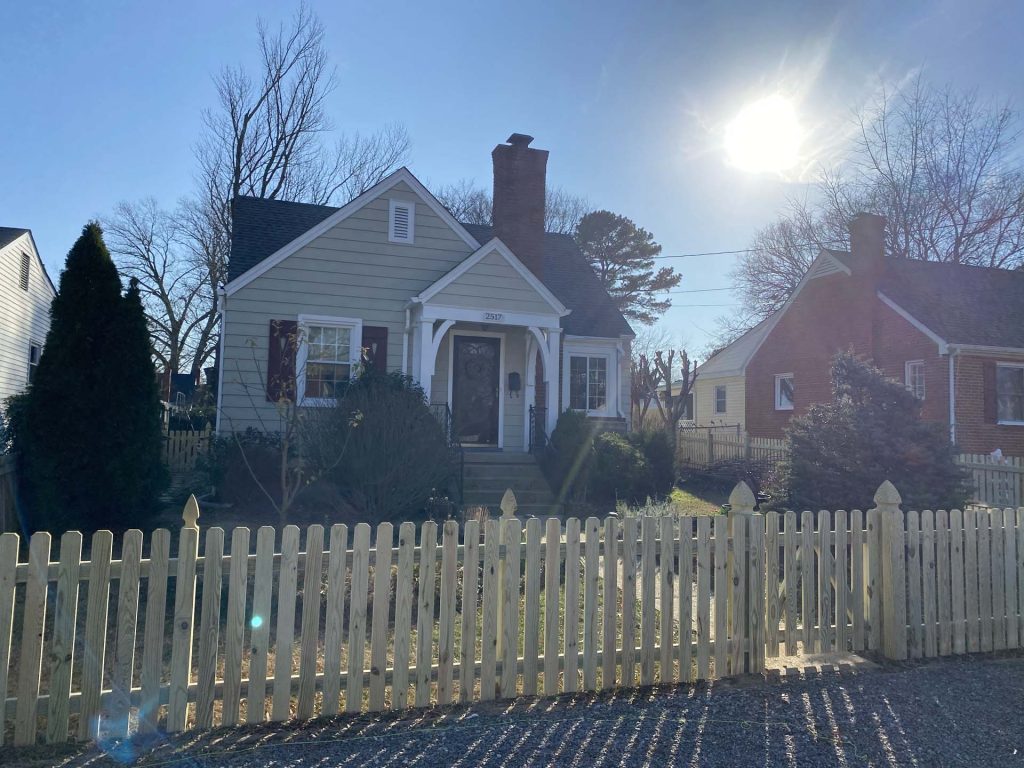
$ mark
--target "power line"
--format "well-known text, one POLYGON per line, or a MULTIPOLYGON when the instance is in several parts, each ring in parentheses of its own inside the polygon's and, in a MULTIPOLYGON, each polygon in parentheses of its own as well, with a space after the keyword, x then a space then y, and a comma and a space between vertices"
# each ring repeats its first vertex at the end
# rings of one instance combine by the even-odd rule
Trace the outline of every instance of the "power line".
POLYGON ((670 290, 666 293, 673 294, 699 293, 708 292, 713 292, 730 291, 735 290, 735 287, 722 287, 718 288, 693 289, 675 290, 670 290))

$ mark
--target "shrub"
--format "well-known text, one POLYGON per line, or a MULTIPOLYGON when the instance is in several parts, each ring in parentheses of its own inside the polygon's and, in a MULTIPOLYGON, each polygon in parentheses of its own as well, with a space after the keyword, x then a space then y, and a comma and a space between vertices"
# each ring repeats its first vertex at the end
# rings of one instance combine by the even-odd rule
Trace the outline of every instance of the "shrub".
POLYGON ((645 432, 635 432, 630 435, 630 441, 642 452, 647 464, 649 485, 646 491, 647 495, 658 497, 664 496, 670 493, 676 480, 674 452, 666 430, 653 430, 645 432))
POLYGON ((813 509, 870 508, 874 493, 885 479, 892 481, 902 495, 906 508, 949 508, 961 506, 966 498, 965 473, 955 462, 955 448, 950 444, 945 425, 920 420, 920 403, 901 383, 886 378, 882 372, 848 352, 836 356, 832 366, 833 402, 812 406, 805 415, 793 419, 788 430, 791 447, 790 457, 781 469, 794 506, 813 509))
POLYGON ((542 467, 549 482, 559 498, 572 501, 579 501, 586 497, 592 460, 593 446, 596 433, 595 423, 578 411, 565 411, 560 415, 550 439, 550 445, 542 462, 542 467))
POLYGON ((598 436, 594 442, 594 451, 593 467, 589 489, 591 500, 598 503, 622 500, 629 502, 638 502, 647 496, 651 485, 648 464, 642 452, 628 439, 622 435, 610 431, 598 436))
POLYGON ((448 435, 427 404, 424 392, 411 378, 396 372, 384 374, 368 371, 348 386, 326 424, 328 431, 323 454, 324 476, 334 481, 342 496, 370 522, 413 518, 430 504, 432 510, 444 507, 439 499, 449 495, 455 475, 454 457, 448 435), (343 456, 331 469, 332 456, 343 456))

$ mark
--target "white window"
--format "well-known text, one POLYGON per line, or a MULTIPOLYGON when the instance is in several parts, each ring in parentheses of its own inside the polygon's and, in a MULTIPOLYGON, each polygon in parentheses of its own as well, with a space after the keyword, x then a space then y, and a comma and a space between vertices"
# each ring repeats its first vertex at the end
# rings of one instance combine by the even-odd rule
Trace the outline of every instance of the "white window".
POLYGON ((574 410, 584 410, 588 412, 603 412, 607 410, 608 388, 608 358, 604 356, 594 356, 572 355, 570 359, 569 394, 569 407, 574 410))
POLYGON ((714 412, 716 415, 725 414, 727 411, 727 387, 724 385, 716 385, 714 391, 715 402, 714 405, 714 412))
POLYGON ((925 366, 923 361, 919 360, 907 361, 905 365, 905 383, 907 390, 911 392, 917 399, 923 401, 925 398, 925 366))
POLYGON ((997 404, 997 415, 999 423, 1024 424, 1024 365, 997 364, 996 386, 997 404))
POLYGON ((362 321, 357 319, 311 316, 299 316, 299 331, 300 343, 297 359, 297 380, 300 404, 310 406, 333 405, 341 388, 354 374, 360 358, 362 321))
POLYGON ((779 374, 775 376, 775 410, 793 410, 794 406, 794 375, 790 373, 788 374, 779 374))
POLYGON ((41 355, 41 345, 34 343, 30 343, 28 367, 28 384, 34 383, 35 376, 38 368, 41 355))
POLYGON ((389 229, 388 236, 390 242, 403 243, 414 243, 415 217, 415 203, 392 199, 389 203, 389 229))

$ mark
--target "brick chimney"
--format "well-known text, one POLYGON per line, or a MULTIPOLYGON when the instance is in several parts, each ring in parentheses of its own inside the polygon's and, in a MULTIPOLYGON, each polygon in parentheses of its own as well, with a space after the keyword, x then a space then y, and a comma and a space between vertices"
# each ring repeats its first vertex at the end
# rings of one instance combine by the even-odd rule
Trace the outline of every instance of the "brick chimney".
POLYGON ((535 275, 543 278, 543 256, 546 168, 549 151, 530 148, 533 137, 513 132, 505 144, 498 144, 492 152, 493 170, 493 234, 502 240, 535 275))
POLYGON ((876 279, 880 277, 884 266, 886 217, 881 215, 862 212, 855 215, 850 221, 848 226, 850 235, 851 252, 856 268, 866 275, 876 279))

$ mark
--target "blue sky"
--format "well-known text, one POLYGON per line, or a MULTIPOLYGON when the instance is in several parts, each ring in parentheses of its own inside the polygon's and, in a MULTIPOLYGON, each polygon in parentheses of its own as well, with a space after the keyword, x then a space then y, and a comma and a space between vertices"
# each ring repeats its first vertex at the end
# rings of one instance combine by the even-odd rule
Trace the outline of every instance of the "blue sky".
MULTIPOLYGON (((549 180, 649 229, 669 254, 743 248, 755 231, 780 212, 788 195, 804 195, 815 165, 842 155, 853 110, 885 85, 897 84, 921 70, 933 82, 980 90, 983 96, 1022 103, 1024 4, 991 0, 968 2, 595 2, 393 3, 312 2, 322 20, 340 83, 328 107, 339 130, 371 131, 390 121, 404 123, 414 143, 408 166, 429 186, 469 178, 490 185, 490 149, 516 130, 536 136, 535 146, 550 149, 549 180), (777 91, 793 99, 809 135, 804 173, 753 175, 727 166, 721 146, 724 126, 746 102, 777 91)), ((5 4, 0 11, 0 28, 10 31, 0 49, 0 169, 0 225, 29 227, 55 280, 67 251, 86 220, 108 213, 117 202, 151 195, 168 206, 192 191, 192 147, 201 128, 201 111, 215 102, 211 74, 227 63, 253 63, 257 14, 275 23, 287 19, 295 6, 282 2, 38 2, 5 4)), ((679 294, 661 325, 699 350, 736 297, 726 291, 679 294)), ((685 276, 680 289, 726 288, 735 256, 705 256, 672 261, 685 276)))

